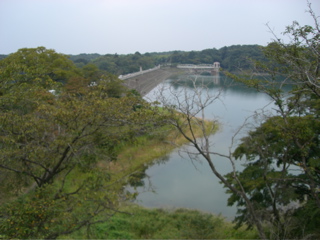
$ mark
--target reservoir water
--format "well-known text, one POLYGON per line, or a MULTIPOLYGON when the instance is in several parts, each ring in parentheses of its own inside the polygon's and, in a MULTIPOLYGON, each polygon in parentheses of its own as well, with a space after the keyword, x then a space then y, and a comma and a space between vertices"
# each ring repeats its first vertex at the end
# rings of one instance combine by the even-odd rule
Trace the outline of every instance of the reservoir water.
MULTIPOLYGON (((195 209, 216 214, 220 214, 230 220, 236 215, 236 207, 231 207, 227 206, 228 195, 225 193, 226 189, 219 182, 218 178, 214 176, 205 161, 191 161, 189 157, 185 154, 179 153, 179 149, 177 149, 161 160, 156 160, 154 165, 150 166, 146 171, 148 178, 143 179, 144 187, 138 187, 135 191, 139 192, 135 202, 145 207, 160 208, 186 208, 195 209)), ((218 77, 209 76, 205 77, 198 77, 197 81, 206 83, 211 94, 216 94, 221 90, 221 95, 219 99, 208 106, 205 111, 207 119, 217 119, 221 125, 219 131, 210 137, 210 140, 213 144, 213 150, 222 153, 227 153, 231 144, 231 139, 240 126, 242 126, 246 118, 253 115, 259 109, 264 108, 264 113, 267 113, 273 106, 267 95, 245 87, 244 86, 234 85, 229 86, 230 81, 224 77, 218 77)), ((156 99, 160 89, 170 89, 174 91, 180 91, 182 86, 169 79, 164 82, 145 97, 147 99, 151 101, 156 99)), ((231 165, 226 159, 215 156, 214 162, 220 172, 225 174, 231 171, 231 165)), ((249 121, 253 124, 253 118, 249 121)), ((239 162, 238 167, 242 168, 239 162)), ((132 187, 130 191, 134 191, 132 187)))

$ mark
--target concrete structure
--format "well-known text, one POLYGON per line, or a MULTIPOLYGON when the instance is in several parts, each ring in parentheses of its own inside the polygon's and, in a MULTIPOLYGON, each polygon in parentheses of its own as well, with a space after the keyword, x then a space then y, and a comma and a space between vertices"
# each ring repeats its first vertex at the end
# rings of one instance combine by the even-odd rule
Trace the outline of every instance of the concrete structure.
POLYGON ((139 72, 125 75, 120 78, 125 80, 124 83, 128 88, 133 89, 140 93, 143 97, 144 96, 148 93, 154 88, 162 82, 169 78, 171 76, 175 74, 179 71, 179 69, 173 68, 160 68, 160 66, 157 67, 152 69, 142 71, 143 73, 139 72))
POLYGON ((141 66, 139 71, 137 72, 119 76, 119 79, 124 80, 124 84, 131 89, 135 89, 137 91, 143 96, 145 95, 163 81, 167 79, 172 75, 177 74, 198 73, 208 72, 215 76, 214 82, 219 83, 219 75, 220 63, 216 62, 211 65, 209 64, 193 65, 195 64, 181 64, 176 67, 178 68, 169 68, 171 67, 160 68, 160 65, 148 70, 142 70, 141 66))
POLYGON ((220 68, 220 63, 218 62, 214 62, 213 64, 213 68, 215 72, 219 72, 220 68))
POLYGON ((122 80, 123 80, 135 77, 146 73, 154 71, 160 69, 160 65, 157 66, 151 69, 146 70, 142 70, 142 67, 140 67, 140 71, 138 72, 128 74, 124 75, 120 75, 118 78, 122 80))
POLYGON ((190 71, 197 73, 205 72, 209 72, 214 75, 218 73, 219 73, 220 68, 220 64, 219 62, 215 62, 211 65, 212 64, 201 64, 197 65, 193 64, 180 64, 176 67, 182 69, 188 69, 190 71))

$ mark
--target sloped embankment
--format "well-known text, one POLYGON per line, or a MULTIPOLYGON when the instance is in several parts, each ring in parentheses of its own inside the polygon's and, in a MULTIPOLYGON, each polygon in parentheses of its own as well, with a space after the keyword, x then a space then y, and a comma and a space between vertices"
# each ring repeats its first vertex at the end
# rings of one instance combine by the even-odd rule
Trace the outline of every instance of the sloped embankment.
POLYGON ((148 93, 159 84, 170 77, 171 76, 176 74, 183 73, 183 70, 174 68, 162 68, 164 69, 153 70, 155 71, 145 73, 131 78, 126 80, 124 80, 126 86, 137 91, 143 96, 144 96, 148 93))

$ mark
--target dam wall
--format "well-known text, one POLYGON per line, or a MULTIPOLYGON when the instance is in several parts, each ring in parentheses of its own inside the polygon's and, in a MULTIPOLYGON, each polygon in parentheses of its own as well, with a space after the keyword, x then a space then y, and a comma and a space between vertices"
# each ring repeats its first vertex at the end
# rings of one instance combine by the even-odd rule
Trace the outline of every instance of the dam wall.
MULTIPOLYGON (((143 73, 139 72, 136 73, 138 74, 133 74, 129 77, 128 77, 122 80, 124 80, 125 87, 126 86, 131 89, 135 89, 137 91, 142 95, 140 96, 144 96, 147 94, 158 85, 162 82, 174 75, 182 72, 181 70, 174 68, 163 68, 157 67, 157 69, 147 70, 143 71, 143 73)), ((121 80, 120 76, 119 77, 121 80)))

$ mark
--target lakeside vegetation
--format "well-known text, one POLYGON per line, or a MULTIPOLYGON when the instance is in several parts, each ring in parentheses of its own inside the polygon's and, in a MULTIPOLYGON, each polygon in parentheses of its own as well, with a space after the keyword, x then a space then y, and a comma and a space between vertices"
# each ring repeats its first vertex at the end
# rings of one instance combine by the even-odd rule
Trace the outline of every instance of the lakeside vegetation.
MULTIPOLYGON (((277 39, 262 50, 265 57, 254 65, 244 65, 248 56, 238 52, 235 48, 185 53, 176 51, 164 58, 159 54, 144 54, 137 53, 127 56, 90 56, 90 62, 79 61, 75 64, 68 56, 42 47, 19 50, 0 60, 0 177, 1 183, 0 238, 7 239, 98 238, 247 238, 258 237, 262 239, 302 239, 319 238, 320 210, 320 85, 319 78, 320 70, 319 22, 309 3, 309 12, 315 22, 315 26, 300 26, 296 21, 283 32, 291 37, 289 44, 277 39), (172 67, 177 63, 201 63, 220 60, 224 68, 230 71, 254 68, 257 74, 239 75, 229 74, 234 80, 269 96, 274 102, 277 114, 266 116, 240 140, 234 151, 224 154, 212 151, 209 136, 217 129, 214 122, 194 117, 217 97, 202 94, 206 86, 193 84, 193 95, 184 95, 185 101, 163 104, 146 102, 137 92, 126 88, 115 74, 135 71, 136 67, 158 64, 162 61, 172 67), (218 216, 187 209, 170 210, 158 209, 145 209, 128 203, 136 195, 123 190, 127 183, 139 185, 147 165, 153 159, 164 155, 173 148, 173 139, 179 145, 187 142, 203 157, 212 171, 223 184, 229 195, 228 204, 238 206, 238 212, 233 226, 218 216), (233 164, 239 159, 245 159, 243 170, 222 174, 218 171, 212 158, 213 154, 222 156, 233 164), (291 86, 289 91, 282 90, 289 78, 291 86), (285 79, 281 82, 277 79, 279 75, 285 79), (268 74, 258 78, 259 73, 268 74)), ((171 93, 173 98, 179 99, 179 93, 171 93)))
MULTIPOLYGON (((137 52, 130 54, 107 54, 103 55, 96 53, 83 53, 75 55, 68 55, 69 59, 73 61, 78 68, 92 68, 93 66, 97 67, 100 71, 104 71, 116 75, 121 75, 139 71, 141 66, 144 69, 149 69, 159 65, 166 66, 175 66, 178 64, 213 64, 213 62, 220 62, 222 70, 231 72, 235 72, 252 69, 253 61, 265 62, 267 60, 262 51, 263 46, 255 45, 231 45, 233 46, 228 46, 218 49, 214 48, 210 49, 205 49, 201 51, 178 51, 163 52, 141 53, 137 52)), ((0 60, 8 56, 0 54, 0 60)))
MULTIPOLYGON (((150 209, 131 203, 131 201, 121 201, 117 214, 111 217, 108 222, 99 223, 90 227, 90 236, 86 230, 77 231, 72 234, 60 237, 63 239, 81 239, 85 238, 98 239, 200 239, 211 239, 215 238, 224 239, 254 239, 258 236, 256 230, 248 230, 245 226, 239 229, 235 229, 235 225, 221 216, 190 209, 150 209)), ((142 186, 145 175, 145 170, 155 161, 159 161, 177 147, 186 143, 185 138, 177 134, 176 129, 166 126, 162 128, 143 136, 138 137, 135 142, 122 145, 119 151, 119 155, 117 161, 111 163, 103 161, 97 163, 100 168, 111 173, 112 182, 118 182, 117 188, 122 189, 125 187, 124 183, 134 186, 142 186), (126 181, 121 180, 126 179, 126 181)), ((207 121, 208 129, 212 129, 212 122, 207 121)), ((218 126, 215 126, 214 131, 218 130, 218 126)), ((202 134, 198 128, 197 134, 202 134)))
POLYGON ((218 49, 213 48, 200 51, 177 51, 154 53, 146 53, 142 54, 138 52, 131 54, 122 55, 114 54, 98 55, 100 54, 87 54, 71 55, 70 58, 78 67, 83 67, 89 64, 93 64, 102 70, 118 75, 130 73, 139 71, 140 66, 144 69, 149 69, 158 65, 167 66, 165 65, 175 66, 178 64, 213 64, 213 62, 220 62, 222 69, 233 72, 237 71, 250 69, 253 65, 253 61, 265 61, 266 59, 262 51, 262 46, 256 45, 234 45, 232 46, 228 46, 218 49))
MULTIPOLYGON (((114 75, 107 75, 95 68, 79 69, 63 55, 42 47, 32 49, 22 49, 6 58, 0 62, 1 76, 1 119, 1 177, 3 184, 1 188, 1 216, 0 220, 1 238, 57 238, 64 235, 77 234, 79 230, 117 218, 119 211, 128 210, 127 206, 123 205, 125 201, 134 198, 134 194, 122 191, 126 184, 140 181, 147 164, 164 155, 186 141, 171 127, 165 122, 172 117, 178 118, 182 116, 176 112, 172 113, 145 101, 134 92, 128 91, 114 75), (97 78, 101 79, 93 87, 89 83, 97 78), (176 145, 169 143, 174 141, 176 145)), ((214 122, 207 121, 208 131, 216 131, 217 127, 214 122)))
MULTIPOLYGON (((233 224, 224 220, 221 216, 217 216, 199 211, 188 209, 151 209, 143 208, 137 205, 129 205, 120 209, 127 213, 119 213, 110 219, 110 221, 92 227, 90 238, 103 239, 256 239, 258 236, 255 230, 249 230, 244 227, 239 229, 235 229, 233 224)), ((85 231, 80 231, 70 236, 65 236, 66 240, 71 238, 76 239, 87 237, 85 231)))

